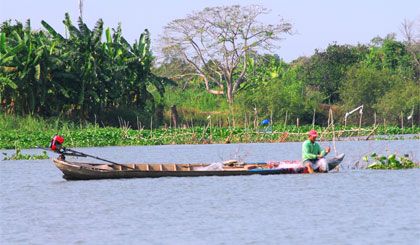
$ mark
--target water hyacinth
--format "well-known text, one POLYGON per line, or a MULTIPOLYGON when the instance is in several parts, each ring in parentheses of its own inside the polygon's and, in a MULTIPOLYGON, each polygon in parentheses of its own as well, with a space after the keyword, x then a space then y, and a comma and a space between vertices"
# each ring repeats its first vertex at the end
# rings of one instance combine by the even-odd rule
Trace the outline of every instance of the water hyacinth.
POLYGON ((16 152, 10 156, 7 155, 7 153, 3 153, 4 157, 5 156, 3 160, 30 160, 45 159, 49 159, 49 156, 48 156, 46 151, 43 151, 42 154, 37 155, 37 154, 32 155, 28 154, 22 154, 20 149, 16 149, 16 152))
POLYGON ((373 160, 373 163, 367 166, 367 169, 407 169, 411 168, 418 167, 420 166, 419 163, 415 163, 412 159, 410 159, 408 154, 404 154, 403 156, 397 157, 397 153, 391 154, 386 157, 387 156, 380 156, 373 152, 370 156, 366 156, 362 159, 367 163, 371 160, 373 160))

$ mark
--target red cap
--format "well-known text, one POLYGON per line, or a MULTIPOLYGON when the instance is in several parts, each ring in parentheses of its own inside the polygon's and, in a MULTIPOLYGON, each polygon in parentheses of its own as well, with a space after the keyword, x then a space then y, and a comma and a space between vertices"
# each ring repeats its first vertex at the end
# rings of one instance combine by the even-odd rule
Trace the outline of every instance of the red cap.
POLYGON ((314 130, 310 130, 309 132, 309 136, 312 136, 317 137, 318 135, 316 131, 314 130))

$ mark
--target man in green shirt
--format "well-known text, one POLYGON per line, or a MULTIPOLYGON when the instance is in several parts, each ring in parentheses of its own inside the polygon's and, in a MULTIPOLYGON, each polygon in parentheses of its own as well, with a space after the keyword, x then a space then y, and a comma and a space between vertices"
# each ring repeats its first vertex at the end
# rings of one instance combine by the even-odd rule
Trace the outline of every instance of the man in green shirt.
POLYGON ((318 135, 316 131, 314 130, 310 130, 309 133, 309 139, 304 142, 303 141, 302 150, 302 165, 307 167, 309 173, 313 173, 313 171, 319 168, 320 172, 324 172, 328 171, 328 164, 324 157, 326 155, 330 152, 330 147, 328 147, 325 151, 321 149, 319 145, 315 142, 318 135))

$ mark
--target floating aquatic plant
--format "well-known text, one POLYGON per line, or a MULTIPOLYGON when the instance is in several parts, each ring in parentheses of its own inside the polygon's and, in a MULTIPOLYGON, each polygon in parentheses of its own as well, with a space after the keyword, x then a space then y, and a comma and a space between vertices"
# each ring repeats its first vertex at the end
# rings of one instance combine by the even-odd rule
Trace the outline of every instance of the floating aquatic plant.
POLYGON ((3 160, 29 160, 44 159, 48 159, 49 157, 46 151, 43 151, 42 154, 36 155, 38 154, 29 155, 31 154, 22 154, 20 149, 17 149, 15 153, 10 156, 7 156, 7 153, 3 153, 4 157, 5 156, 3 160))
POLYGON ((391 154, 386 157, 387 156, 382 156, 375 154, 377 153, 373 153, 369 156, 364 156, 363 160, 368 163, 373 160, 373 163, 367 166, 367 169, 407 169, 411 168, 418 167, 420 166, 419 163, 415 163, 412 159, 410 159, 408 154, 405 154, 402 156, 397 157, 397 153, 391 154))

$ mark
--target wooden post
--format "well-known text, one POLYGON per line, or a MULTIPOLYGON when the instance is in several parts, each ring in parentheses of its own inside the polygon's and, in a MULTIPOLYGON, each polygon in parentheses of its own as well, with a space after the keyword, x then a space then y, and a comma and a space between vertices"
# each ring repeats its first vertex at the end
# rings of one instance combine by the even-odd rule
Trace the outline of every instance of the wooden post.
POLYGON ((210 143, 212 140, 212 124, 211 115, 209 116, 210 118, 209 117, 210 123, 209 121, 210 124, 210 143))
POLYGON ((299 132, 299 118, 297 118, 297 124, 298 134, 299 132))
POLYGON ((153 117, 151 117, 150 126, 150 134, 152 140, 153 138, 153 117))
POLYGON ((337 152, 336 148, 335 137, 334 122, 333 117, 333 112, 330 106, 330 114, 332 127, 333 133, 333 143, 335 154, 335 156, 337 156, 337 152))
POLYGON ((313 120, 312 125, 312 129, 314 129, 315 120, 315 116, 316 110, 314 107, 313 120))
POLYGON ((361 125, 362 121, 363 111, 361 111, 360 116, 359 123, 358 136, 360 136, 361 125))
POLYGON ((245 127, 245 131, 247 131, 247 117, 246 110, 244 110, 244 119, 245 127))
MULTIPOLYGON (((331 114, 329 111, 329 116, 327 122, 327 126, 328 128, 331 124, 331 114)), ((330 107, 330 109, 331 109, 331 108, 330 107)))
POLYGON ((412 124, 411 122, 412 130, 412 134, 414 134, 414 130, 413 117, 411 118, 412 124))
POLYGON ((346 129, 346 121, 348 120, 345 120, 344 123, 344 132, 346 129))
POLYGON ((386 132, 386 120, 384 117, 384 131, 385 137, 387 133, 386 132))
POLYGON ((271 137, 271 143, 273 139, 273 119, 272 121, 273 116, 273 112, 274 111, 270 110, 271 111, 270 120, 270 126, 271 132, 270 130, 271 135, 270 133, 271 137))
POLYGON ((373 125, 375 128, 376 124, 376 112, 375 110, 374 117, 374 125, 373 125))
POLYGON ((172 105, 171 108, 171 122, 173 122, 174 128, 177 128, 178 115, 176 105, 172 105))
POLYGON ((258 120, 257 117, 257 109, 255 105, 254 110, 254 128, 256 131, 257 127, 258 120))
POLYGON ((287 121, 288 111, 286 110, 285 118, 284 123, 284 127, 283 131, 287 130, 286 129, 287 121))
POLYGON ((404 129, 403 120, 403 113, 401 110, 401 129, 404 129))
POLYGON ((414 107, 413 105, 412 110, 410 114, 407 118, 408 122, 411 118, 412 133, 413 135, 414 133, 414 126, 413 121, 414 117, 413 116, 414 111, 414 107))
POLYGON ((233 105, 230 105, 231 112, 232 116, 232 121, 234 129, 236 126, 234 114, 233 107, 233 105))

